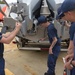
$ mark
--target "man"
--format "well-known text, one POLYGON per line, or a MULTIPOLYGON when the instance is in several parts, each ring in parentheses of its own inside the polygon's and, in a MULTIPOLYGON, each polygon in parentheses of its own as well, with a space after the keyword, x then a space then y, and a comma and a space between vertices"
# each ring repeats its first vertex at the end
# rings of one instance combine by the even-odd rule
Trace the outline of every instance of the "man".
POLYGON ((62 18, 63 19, 71 22, 75 22, 75 0, 66 0, 62 3, 61 7, 58 8, 60 12, 58 14, 58 18, 62 18))
MULTIPOLYGON (((60 12, 58 13, 58 17, 65 20, 72 22, 75 22, 75 0, 65 0, 62 4, 60 8, 60 12)), ((66 62, 65 64, 65 68, 69 69, 70 71, 71 69, 71 74, 69 75, 75 75, 75 37, 73 37, 74 41, 71 41, 71 46, 74 46, 72 53, 68 54, 65 58, 66 62)), ((74 27, 73 29, 75 29, 74 27)), ((75 34, 75 33, 74 32, 74 34, 75 34)))
POLYGON ((3 57, 4 47, 3 43, 8 44, 12 41, 20 29, 21 28, 21 24, 17 22, 15 28, 9 35, 5 35, 0 32, 0 75, 5 75, 5 70, 4 72, 5 65, 5 61, 3 57))
POLYGON ((48 37, 51 45, 50 45, 49 49, 48 62, 47 61, 48 71, 43 75, 55 75, 55 69, 56 63, 60 50, 60 40, 57 34, 57 31, 54 26, 53 23, 48 22, 46 17, 44 16, 40 16, 38 19, 38 23, 42 26, 47 27, 48 37))
POLYGON ((66 22, 65 23, 65 24, 68 28, 69 26, 69 32, 70 40, 68 50, 68 54, 70 54, 74 52, 73 49, 74 51, 74 45, 73 41, 75 30, 75 22, 72 22, 71 25, 66 22))

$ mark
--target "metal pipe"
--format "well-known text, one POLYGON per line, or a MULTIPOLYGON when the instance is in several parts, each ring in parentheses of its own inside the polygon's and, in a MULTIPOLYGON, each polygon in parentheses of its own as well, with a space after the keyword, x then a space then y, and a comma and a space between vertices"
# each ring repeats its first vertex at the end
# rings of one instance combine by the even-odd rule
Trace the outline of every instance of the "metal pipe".
POLYGON ((29 47, 22 47, 18 49, 23 50, 36 50, 34 51, 39 50, 40 52, 41 48, 37 48, 29 47))
MULTIPOLYGON (((18 49, 23 50, 31 50, 36 51, 37 50, 39 51, 44 50, 49 50, 49 48, 40 48, 34 47, 36 48, 32 47, 21 47, 18 49)), ((61 49, 61 51, 67 51, 67 49, 61 49)))

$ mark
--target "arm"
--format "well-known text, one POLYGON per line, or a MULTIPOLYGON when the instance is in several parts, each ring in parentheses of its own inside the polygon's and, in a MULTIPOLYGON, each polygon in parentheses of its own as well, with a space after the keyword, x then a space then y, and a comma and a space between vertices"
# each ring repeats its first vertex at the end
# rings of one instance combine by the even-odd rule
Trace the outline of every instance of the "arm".
POLYGON ((69 54, 73 53, 74 47, 73 40, 70 40, 69 46, 68 49, 68 54, 69 54))
POLYGON ((68 53, 73 53, 74 49, 74 43, 73 39, 74 39, 75 27, 75 23, 71 23, 71 26, 69 31, 70 39, 68 50, 68 53))
POLYGON ((7 34, 2 34, 2 37, 7 37, 12 33, 5 33, 7 34))
POLYGON ((3 35, 1 36, 6 38, 10 36, 13 32, 13 31, 5 34, 1 34, 3 35))
POLYGON ((55 45, 57 41, 57 38, 55 37, 54 36, 53 41, 50 47, 53 48, 55 45))
POLYGON ((52 54, 53 54, 52 51, 53 48, 57 42, 57 38, 55 37, 54 36, 53 41, 49 49, 49 53, 52 54))
POLYGON ((1 39, 0 42, 8 44, 12 41, 20 29, 21 28, 21 24, 20 23, 16 23, 16 25, 15 29, 11 32, 9 36, 5 37, 3 35, 1 39))

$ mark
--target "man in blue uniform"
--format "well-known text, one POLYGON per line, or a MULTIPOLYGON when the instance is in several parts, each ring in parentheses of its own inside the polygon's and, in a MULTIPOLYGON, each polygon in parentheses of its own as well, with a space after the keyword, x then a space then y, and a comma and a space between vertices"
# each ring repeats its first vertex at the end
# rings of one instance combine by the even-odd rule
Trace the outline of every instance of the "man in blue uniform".
POLYGON ((4 72, 5 66, 5 61, 3 57, 4 47, 3 43, 8 44, 12 41, 20 29, 21 28, 21 24, 17 22, 15 28, 12 32, 7 35, 6 34, 2 34, 0 31, 0 75, 5 75, 5 70, 4 72))
POLYGON ((75 75, 75 22, 71 24, 69 34, 70 32, 70 42, 68 50, 68 54, 65 58, 66 62, 65 64, 65 68, 69 69, 70 71, 70 75, 75 75))
POLYGON ((73 53, 74 45, 73 41, 75 30, 75 22, 72 22, 71 25, 67 25, 70 26, 69 30, 70 40, 68 50, 68 54, 69 54, 73 53))
MULTIPOLYGON (((62 4, 60 8, 60 12, 58 13, 58 17, 65 20, 72 22, 75 22, 75 0, 65 0, 62 4)), ((69 75, 75 75, 75 36, 74 35, 75 33, 70 33, 72 34, 71 38, 74 39, 73 42, 74 43, 70 45, 74 45, 74 47, 72 53, 68 54, 65 58, 66 61, 65 66, 67 69, 71 70, 71 74, 69 75)), ((75 28, 75 27, 73 28, 71 29, 74 30, 75 28)), ((74 24, 75 26, 75 23, 73 23, 74 24)))
POLYGON ((62 3, 61 7, 58 8, 60 12, 59 12, 57 17, 61 19, 61 18, 68 21, 73 22, 75 22, 75 0, 66 0, 62 3))
POLYGON ((58 57, 60 50, 60 40, 57 34, 57 31, 54 26, 53 23, 48 22, 46 17, 44 16, 40 16, 38 19, 38 23, 42 26, 47 27, 48 37, 51 45, 50 45, 49 49, 48 62, 47 61, 48 71, 43 75, 55 75, 55 71, 56 61, 58 57))

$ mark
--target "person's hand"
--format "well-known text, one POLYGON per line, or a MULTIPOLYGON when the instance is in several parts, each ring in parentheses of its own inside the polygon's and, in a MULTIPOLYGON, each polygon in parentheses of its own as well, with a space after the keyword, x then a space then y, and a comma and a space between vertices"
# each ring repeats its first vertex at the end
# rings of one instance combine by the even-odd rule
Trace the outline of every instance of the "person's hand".
POLYGON ((65 62, 66 62, 70 61, 68 60, 71 59, 70 55, 67 55, 65 58, 65 62))
POLYGON ((20 29, 22 25, 20 22, 16 22, 16 29, 20 30, 20 29))
POLYGON ((64 64, 64 67, 70 70, 74 67, 70 64, 72 60, 71 58, 69 61, 64 64))
POLYGON ((49 54, 53 54, 52 49, 52 47, 50 47, 49 50, 49 54))
POLYGON ((46 39, 44 38, 40 38, 39 42, 40 41, 44 41, 46 39))

